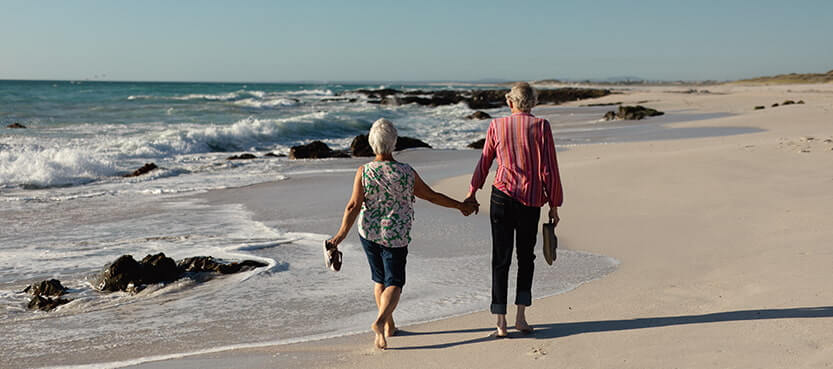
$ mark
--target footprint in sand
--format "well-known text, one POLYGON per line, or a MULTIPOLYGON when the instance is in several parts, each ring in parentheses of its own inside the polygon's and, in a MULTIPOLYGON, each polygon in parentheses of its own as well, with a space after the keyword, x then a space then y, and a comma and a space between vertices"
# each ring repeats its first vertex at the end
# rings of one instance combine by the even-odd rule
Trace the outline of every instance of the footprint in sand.
POLYGON ((547 355, 547 351, 545 350, 543 346, 534 346, 536 347, 532 347, 532 348, 527 354, 533 357, 534 360, 537 360, 547 355))

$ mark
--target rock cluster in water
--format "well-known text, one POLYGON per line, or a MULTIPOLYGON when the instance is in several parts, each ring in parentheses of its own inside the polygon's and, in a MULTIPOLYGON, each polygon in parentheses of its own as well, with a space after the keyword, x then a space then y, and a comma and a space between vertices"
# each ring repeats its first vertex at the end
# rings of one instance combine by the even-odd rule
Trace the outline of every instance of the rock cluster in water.
MULTIPOLYGON (((387 105, 401 105, 413 103, 426 106, 438 106, 465 103, 470 109, 487 109, 505 106, 505 96, 509 89, 475 90, 404 91, 388 88, 372 90, 364 89, 356 90, 351 92, 362 94, 368 97, 368 103, 387 105)), ((538 104, 558 104, 571 101, 602 97, 611 94, 610 90, 604 89, 580 88, 560 88, 556 89, 537 89, 538 104)))
MULTIPOLYGON (((123 291, 133 293, 141 291, 146 285, 171 282, 196 273, 208 273, 231 274, 266 266, 267 264, 252 260, 227 263, 209 256, 200 256, 187 258, 176 261, 162 253, 148 255, 140 261, 136 261, 131 255, 122 255, 104 269, 98 276, 94 286, 97 290, 106 292, 123 291)), ((49 311, 72 300, 58 298, 68 291, 59 280, 51 279, 32 284, 22 291, 34 295, 28 304, 28 308, 49 311)))
POLYGON ((610 111, 605 114, 604 119, 609 120, 621 119, 628 120, 640 120, 647 117, 660 116, 664 114, 663 112, 653 109, 644 107, 640 105, 635 106, 619 106, 618 112, 610 111))
POLYGON ((95 288, 102 291, 117 291, 138 292, 144 285, 162 283, 169 283, 183 277, 188 273, 201 272, 217 272, 223 274, 230 274, 265 266, 266 264, 252 260, 248 260, 238 263, 223 263, 209 256, 200 256, 183 259, 177 262, 161 253, 149 255, 137 262, 131 255, 123 255, 110 264, 98 277, 95 288))
POLYGON ((140 168, 128 174, 124 175, 124 177, 134 177, 143 175, 148 173, 159 168, 158 167, 155 163, 150 162, 152 163, 147 163, 140 168))
POLYGON ((67 289, 63 286, 59 280, 55 279, 51 279, 35 283, 27 287, 23 291, 24 293, 28 293, 33 295, 32 299, 28 302, 28 309, 37 309, 47 311, 51 310, 59 306, 71 301, 67 299, 59 298, 57 297, 66 293, 67 289), (54 299, 48 296, 56 296, 54 299))
POLYGON ((7 124, 7 128, 20 129, 24 129, 28 127, 16 122, 8 125, 7 124))
MULTIPOLYGON (((303 145, 293 146, 290 150, 290 159, 312 159, 354 157, 362 157, 375 156, 369 144, 367 135, 357 135, 353 140, 349 150, 334 150, 324 143, 320 141, 316 141, 303 145)), ((418 139, 404 136, 398 136, 396 145, 394 151, 399 151, 411 148, 432 148, 428 144, 418 139)))

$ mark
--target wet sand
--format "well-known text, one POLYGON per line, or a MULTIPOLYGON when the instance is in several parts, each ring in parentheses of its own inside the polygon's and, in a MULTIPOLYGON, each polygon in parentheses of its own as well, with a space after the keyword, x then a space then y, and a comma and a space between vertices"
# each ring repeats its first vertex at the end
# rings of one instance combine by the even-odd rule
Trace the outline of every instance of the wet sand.
MULTIPOLYGON (((742 127, 750 130, 741 134, 596 145, 578 145, 558 153, 566 193, 558 232, 561 242, 569 248, 612 257, 622 262, 614 273, 563 294, 535 300, 527 315, 537 333, 527 337, 513 331, 509 340, 495 340, 485 337, 494 329, 492 316, 485 311, 427 323, 405 326, 406 334, 389 340, 389 351, 374 350, 371 332, 311 342, 226 351, 138 365, 143 368, 306 367, 382 368, 399 367, 443 368, 564 367, 576 368, 715 367, 751 368, 770 367, 817 368, 833 366, 833 289, 829 288, 833 259, 833 190, 833 86, 709 86, 710 93, 686 94, 669 87, 642 88, 592 101, 633 103, 648 100, 644 105, 666 111, 689 111, 699 113, 730 113, 734 115, 670 125, 676 129, 701 130, 742 127), (807 103, 770 108, 771 104, 789 99, 807 103)), ((467 188, 468 175, 449 171, 427 179, 442 191, 461 197, 467 188)), ((485 210, 470 221, 488 224, 485 210)), ((479 199, 485 204, 488 194, 480 192, 479 199)), ((322 219, 321 227, 332 219, 322 219)))

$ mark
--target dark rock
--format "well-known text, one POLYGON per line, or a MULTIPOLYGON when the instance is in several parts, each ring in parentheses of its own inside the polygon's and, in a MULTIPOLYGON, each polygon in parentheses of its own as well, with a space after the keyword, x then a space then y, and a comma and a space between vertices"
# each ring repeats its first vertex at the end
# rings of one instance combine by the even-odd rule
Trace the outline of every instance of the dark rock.
POLYGON ((23 125, 17 122, 12 124, 7 125, 7 128, 19 129, 23 129, 28 128, 23 125))
POLYGON ((369 144, 367 135, 358 135, 352 140, 350 147, 350 152, 352 156, 359 157, 370 157, 375 156, 372 149, 369 144))
MULTIPOLYGON (((405 92, 393 89, 386 89, 372 90, 360 89, 352 92, 363 94, 368 97, 367 102, 372 104, 399 105, 414 103, 427 106, 436 106, 456 104, 464 102, 472 109, 485 109, 505 106, 505 94, 510 91, 506 89, 488 90, 448 90, 426 91, 417 90, 405 92)), ((610 90, 582 88, 561 88, 557 89, 537 89, 539 104, 558 104, 569 101, 601 97, 611 94, 610 90)))
POLYGON ((775 103, 770 106, 774 108, 775 107, 781 106, 777 103, 775 103))
POLYGON ((142 266, 130 255, 123 255, 117 259, 104 270, 100 275, 95 287, 99 290, 104 291, 123 291, 127 289, 128 285, 134 284, 139 284, 142 278, 142 266))
POLYGON ((286 157, 286 155, 284 154, 276 154, 272 152, 270 152, 266 154, 265 153, 264 157, 286 157))
POLYGON ((251 270, 256 268, 261 267, 267 266, 267 264, 259 262, 252 260, 246 260, 242 262, 235 262, 228 264, 219 264, 218 271, 222 274, 231 274, 251 270))
MULTIPOLYGON (((349 152, 352 156, 359 157, 371 157, 375 155, 369 144, 367 135, 358 135, 352 140, 349 152)), ((405 149, 421 147, 430 148, 432 147, 421 140, 404 136, 398 136, 396 145, 394 151, 400 151, 405 149)))
POLYGON ((765 109, 765 106, 756 106, 755 105, 754 110, 761 110, 765 109))
POLYGON ((351 157, 350 153, 348 149, 343 149, 345 150, 333 150, 331 155, 330 158, 349 158, 351 157))
POLYGON ((465 117, 468 119, 475 119, 479 120, 490 119, 492 118, 489 114, 481 111, 477 111, 465 117))
POLYGON ((28 306, 29 309, 37 309, 45 311, 49 311, 59 306, 70 302, 70 300, 59 298, 54 299, 46 297, 38 296, 36 295, 29 301, 28 306))
POLYGON ((140 263, 142 267, 142 273, 141 280, 133 285, 145 284, 168 283, 174 281, 180 277, 180 274, 176 264, 173 259, 166 257, 164 253, 160 253, 153 255, 147 255, 140 263))
POLYGON ((355 90, 354 92, 365 95, 372 98, 379 98, 379 97, 383 98, 390 95, 401 94, 402 91, 394 89, 386 88, 384 89, 374 89, 376 90, 363 89, 355 90))
POLYGON ((470 109, 488 109, 506 106, 506 99, 505 95, 510 91, 507 89, 502 89, 498 90, 472 90, 470 98, 465 101, 470 109))
POLYGON ((330 158, 333 154, 333 150, 329 146, 322 142, 317 140, 305 145, 293 146, 290 150, 289 159, 302 159, 309 158, 313 159, 322 158, 330 158))
POLYGON ((798 100, 800 101, 796 102, 796 104, 804 104, 806 103, 802 100, 798 100))
POLYGON ((640 120, 646 117, 659 116, 665 113, 658 111, 654 109, 644 107, 640 105, 635 106, 620 106, 617 115, 618 118, 628 120, 640 120))
POLYGON ((604 116, 603 120, 609 121, 617 119, 617 115, 616 112, 612 111, 608 111, 604 116))
POLYGON ((792 100, 787 100, 783 102, 782 105, 786 106, 787 105, 791 105, 796 103, 792 100))
POLYGON ((243 153, 245 154, 235 155, 226 158, 226 160, 248 160, 257 158, 256 155, 249 153, 243 153))
POLYGON ((398 136, 396 144, 394 151, 399 151, 412 148, 431 148, 431 146, 424 142, 418 139, 404 136, 398 136))
POLYGON ((147 163, 140 168, 127 175, 124 175, 124 177, 134 177, 138 176, 143 175, 150 172, 151 171, 158 169, 157 165, 156 164, 151 162, 152 163, 147 163))
POLYGON ((132 255, 122 255, 107 267, 99 276, 96 288, 102 291, 123 291, 127 290, 129 286, 140 284, 142 277, 142 267, 140 263, 133 259, 132 255))
POLYGON ((28 293, 33 295, 48 296, 59 296, 64 294, 67 289, 63 286, 59 280, 55 279, 51 279, 49 280, 45 280, 38 283, 35 283, 25 288, 22 292, 28 293))
POLYGON ((219 262, 211 256, 199 256, 183 259, 177 262, 177 267, 180 273, 190 273, 213 272, 217 272, 223 274, 230 274, 253 269, 260 267, 267 266, 267 264, 251 260, 247 260, 240 262, 235 262, 227 264, 219 262))
POLYGON ((485 138, 483 138, 469 144, 469 145, 466 146, 473 149, 481 149, 484 147, 485 143, 485 138))

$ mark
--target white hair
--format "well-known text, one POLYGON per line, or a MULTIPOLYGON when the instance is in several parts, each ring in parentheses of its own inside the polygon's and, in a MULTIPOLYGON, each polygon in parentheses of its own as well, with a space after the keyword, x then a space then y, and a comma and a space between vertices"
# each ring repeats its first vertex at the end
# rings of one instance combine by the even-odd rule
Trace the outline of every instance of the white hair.
POLYGON ((396 145, 398 134, 396 129, 389 120, 382 118, 374 122, 370 130, 368 138, 369 143, 375 155, 391 154, 394 150, 396 145))
POLYGON ((537 97, 534 89, 526 82, 519 82, 514 84, 509 93, 505 95, 507 99, 512 101, 513 105, 518 109, 524 112, 530 112, 537 103, 537 97))

